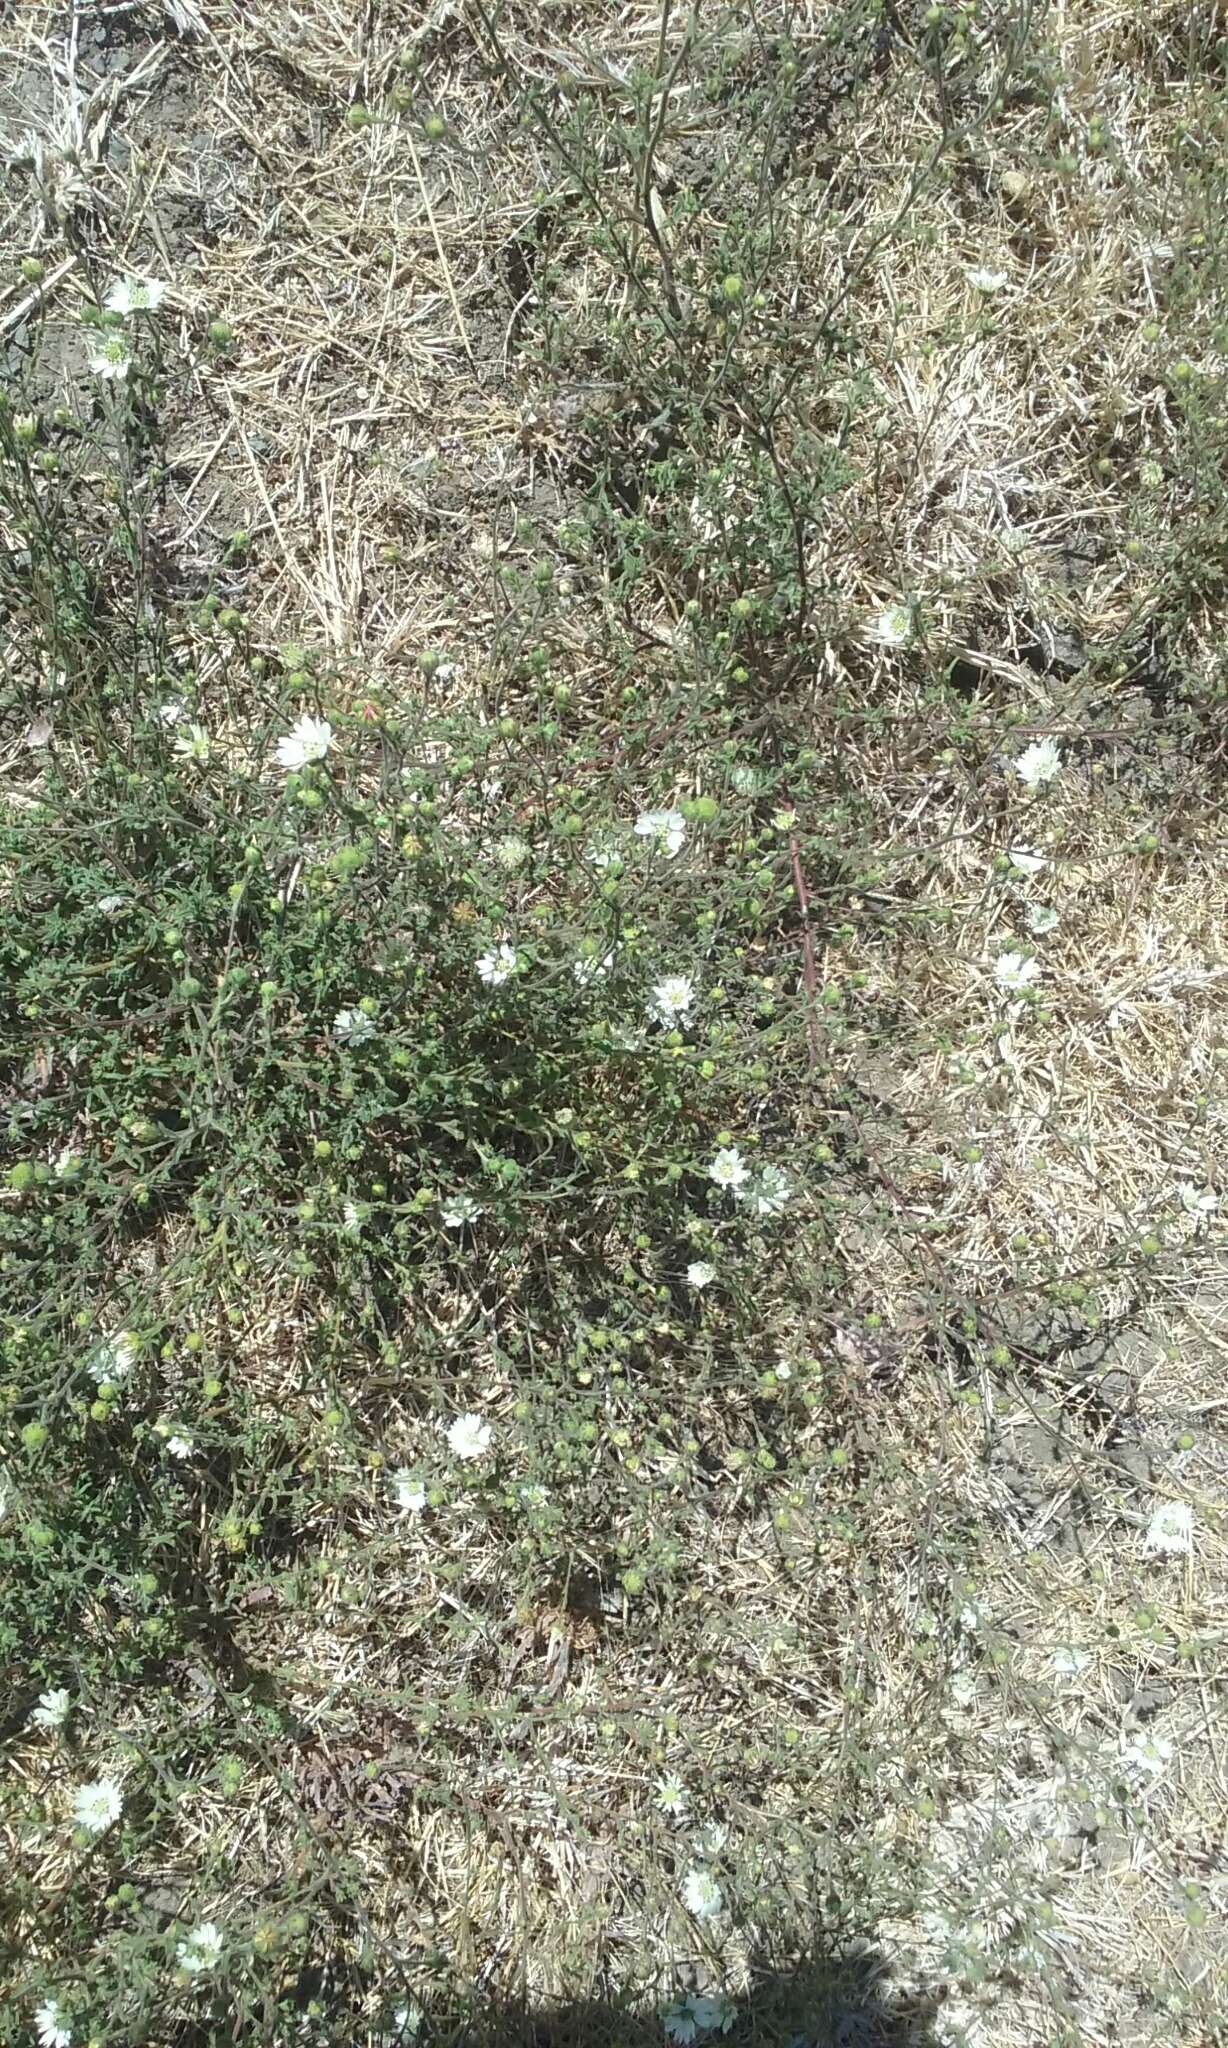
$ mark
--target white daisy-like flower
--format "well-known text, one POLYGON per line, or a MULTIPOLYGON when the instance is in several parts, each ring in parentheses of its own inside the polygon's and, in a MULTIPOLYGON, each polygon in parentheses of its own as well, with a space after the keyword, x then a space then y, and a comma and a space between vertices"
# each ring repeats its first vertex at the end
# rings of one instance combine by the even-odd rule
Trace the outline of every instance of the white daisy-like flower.
POLYGON ((1195 1518, 1194 1510, 1188 1503, 1174 1500, 1161 1503, 1154 1511, 1148 1523, 1144 1541, 1144 1550, 1146 1555, 1189 1555, 1194 1548, 1195 1518))
POLYGON ((1005 272, 982 266, 975 266, 967 270, 966 274, 969 284, 975 289, 986 294, 993 294, 1003 289, 1009 281, 1005 272))
POLYGON ((994 965, 994 977, 999 987, 1009 993, 1018 994, 1024 992, 1040 975, 1040 964, 1036 959, 1014 951, 1008 951, 999 955, 994 965))
POLYGON ((717 1269, 707 1261, 694 1261, 686 1268, 686 1280, 688 1285, 696 1291, 702 1291, 717 1279, 717 1269))
POLYGON ((1077 1678, 1088 1667, 1091 1661, 1090 1652, 1077 1646, 1065 1645, 1057 1648, 1053 1651, 1052 1665, 1055 1676, 1062 1679, 1077 1678))
POLYGON ((396 1505, 401 1511, 418 1514, 425 1510, 427 1503, 427 1487, 421 1477, 407 1468, 399 1468, 390 1475, 390 1484, 396 1505))
POLYGON ((75 1788, 71 1803, 72 1818, 76 1826, 91 1834, 100 1835, 119 1820, 123 1806, 123 1796, 119 1784, 109 1777, 95 1781, 85 1782, 75 1788))
POLYGON ((1160 1777, 1172 1761, 1174 1746, 1171 1740, 1153 1731, 1139 1730, 1123 1744, 1120 1754, 1120 1761, 1123 1767, 1134 1776, 1160 1777))
POLYGON ((90 349, 87 365, 94 374, 104 381, 124 381, 132 368, 132 358, 126 338, 121 333, 108 333, 100 336, 90 349))
POLYGON ((579 986, 587 987, 600 980, 607 978, 613 966, 616 952, 611 948, 601 955, 581 955, 572 964, 573 976, 579 986))
POLYGON ((778 1216, 784 1212, 793 1196, 793 1184, 786 1173, 778 1165, 769 1162, 763 1165, 746 1186, 737 1190, 737 1198, 755 1217, 766 1218, 778 1216))
POLYGON ((474 1221, 484 1213, 484 1206, 469 1195, 462 1193, 447 1201, 441 1208, 441 1221, 446 1229, 457 1230, 474 1221))
POLYGON ((654 1795, 655 1803, 661 1812, 673 1819, 683 1819, 688 1809, 688 1794, 682 1781, 676 1774, 668 1773, 658 1779, 654 1795))
POLYGON ((683 1903, 692 1915, 701 1920, 714 1918, 720 1914, 724 1905, 724 1897, 721 1888, 709 1870, 704 1865, 694 1865, 686 1873, 682 1890, 683 1903))
POLYGON ((39 2048, 71 2048, 72 2038, 71 2027, 56 1999, 49 1998, 33 2013, 33 2022, 39 2048))
POLYGON ((370 1042, 376 1035, 377 1029, 374 1019, 362 1007, 344 1007, 336 1013, 332 1028, 334 1037, 341 1043, 353 1046, 360 1046, 370 1042))
POLYGON ((275 757, 279 766, 287 772, 298 772, 311 763, 318 763, 324 759, 332 747, 334 736, 330 721, 308 714, 303 714, 289 732, 276 742, 275 757))
POLYGON ((131 1332, 121 1330, 111 1337, 102 1340, 96 1345, 87 1362, 87 1369, 97 1385, 120 1385, 128 1378, 138 1357, 139 1349, 136 1338, 131 1332))
POLYGON ((728 2033, 737 2016, 737 2008, 727 1999, 691 1992, 673 2001, 662 2011, 662 2025, 667 2037, 685 2047, 696 2040, 697 2035, 718 2029, 728 2033))
POLYGON ((530 849, 527 841, 517 835, 506 835, 497 842, 494 849, 494 856, 499 866, 510 872, 519 869, 529 859, 530 849))
POLYGON ((176 1959, 180 1969, 193 1976, 211 1971, 221 1959, 224 1943, 221 1932, 215 1923, 208 1921, 195 1926, 179 1943, 176 1952, 176 1959))
POLYGON ((1012 867, 1018 872, 1028 878, 1032 878, 1049 865, 1047 858, 1034 850, 1020 846, 1008 849, 1008 858, 1012 867))
POLYGON ((115 915, 125 907, 127 900, 122 894, 115 893, 106 895, 98 899, 96 907, 101 914, 110 917, 115 915))
POLYGON ((963 1603, 957 1613, 957 1620, 960 1626, 970 1633, 975 1633, 987 1621, 991 1620, 993 1612, 991 1605, 986 1599, 974 1595, 963 1603))
POLYGON ((175 1430, 166 1439, 166 1449, 169 1455, 181 1461, 192 1458, 195 1448, 193 1440, 186 1432, 175 1430))
POLYGON ((911 643, 915 628, 915 612, 913 606, 901 601, 895 601, 880 611, 872 621, 869 630, 871 638, 879 644, 892 649, 903 649, 911 643))
POLYGON ((191 723, 184 732, 177 733, 173 743, 173 751, 176 756, 197 765, 206 765, 210 759, 212 745, 209 735, 199 723, 191 723))
POLYGON ((517 970, 517 957, 514 947, 505 941, 501 941, 489 951, 479 957, 476 963, 476 972, 484 984, 491 987, 502 986, 517 970))
POLYGON ((686 822, 681 812, 676 809, 662 809, 643 812, 638 816, 634 828, 635 834, 650 842, 653 848, 671 859, 677 855, 684 841, 686 830, 686 822))
POLYGON ((72 1696, 66 1688, 48 1690, 40 1695, 38 1702, 29 1717, 30 1725, 52 1732, 64 1726, 72 1710, 72 1696))
POLYGON ((689 977, 673 974, 664 978, 654 986, 648 1006, 648 1014, 663 1025, 670 1026, 687 1018, 694 1000, 694 986, 689 977))
POLYGON ((490 1448, 492 1437, 491 1427, 476 1414, 466 1413, 459 1416, 447 1427, 446 1438, 449 1448, 456 1457, 468 1461, 474 1461, 483 1457, 490 1448))
POLYGON ((1060 772, 1062 764, 1059 746, 1053 738, 1045 738, 1031 743, 1013 762, 1015 772, 1027 787, 1034 790, 1040 786, 1053 780, 1060 772))
POLYGON ((714 1155, 707 1169, 708 1177, 721 1189, 735 1192, 745 1184, 749 1176, 747 1167, 739 1151, 733 1147, 721 1147, 714 1155))
POLYGON ((1200 1188, 1192 1182, 1182 1182, 1178 1187, 1178 1196, 1185 1213, 1195 1219, 1207 1216, 1213 1213, 1218 1206, 1218 1197, 1214 1192, 1200 1188))
POLYGON ((1034 934, 1038 936, 1048 935, 1058 927, 1060 920, 1059 912, 1052 906, 1037 902, 1026 905, 1026 917, 1029 929, 1034 934))
POLYGON ((113 282, 104 301, 105 308, 126 318, 137 312, 156 311, 164 299, 169 288, 165 282, 157 279, 126 276, 113 282))

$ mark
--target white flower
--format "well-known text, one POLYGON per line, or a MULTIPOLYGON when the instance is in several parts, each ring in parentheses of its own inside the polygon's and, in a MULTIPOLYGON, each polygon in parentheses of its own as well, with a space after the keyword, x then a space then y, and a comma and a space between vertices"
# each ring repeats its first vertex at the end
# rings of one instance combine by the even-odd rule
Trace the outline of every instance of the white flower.
POLYGON ((127 378, 132 365, 132 359, 126 338, 122 334, 111 333, 102 336, 92 345, 88 357, 88 365, 91 371, 100 378, 107 381, 121 381, 127 378))
POLYGON ((1074 1646, 1060 1646, 1054 1650, 1052 1662, 1055 1676, 1065 1679, 1078 1677, 1087 1668, 1091 1661, 1090 1653, 1084 1649, 1074 1646))
POLYGON ((720 1914, 724 1905, 724 1898, 720 1886, 707 1868, 696 1864, 689 1869, 684 1880, 682 1895, 687 1910, 698 1919, 710 1919, 720 1914))
POLYGON ((127 900, 122 894, 109 894, 98 899, 96 906, 100 913, 109 917, 115 915, 124 908, 127 900))
POLYGON ((498 987, 508 980, 517 969, 517 958, 515 950, 508 942, 504 941, 498 943, 493 949, 479 957, 476 963, 476 971, 479 977, 487 986, 498 987))
POLYGON ((1040 936, 1047 935, 1057 928, 1060 921, 1059 913, 1054 907, 1040 903, 1031 903, 1026 906, 1026 916, 1029 929, 1034 934, 1040 936))
POLYGON ((897 600, 888 605, 874 618, 869 629, 872 639, 889 648, 900 649, 909 645, 913 637, 915 624, 915 616, 913 606, 897 600))
POLYGON ((180 1969, 192 1976, 212 1970, 220 1960, 224 1946, 222 1934, 214 1922, 199 1923, 178 1945, 175 1956, 180 1969))
POLYGON ((289 732, 276 742, 275 757, 279 766, 287 772, 300 772, 306 765, 323 760, 333 744, 333 730, 329 721, 304 713, 289 732))
POLYGON ((449 1448, 455 1456, 463 1460, 472 1461, 482 1458, 490 1447, 492 1436, 491 1427, 475 1414, 467 1413, 459 1416, 447 1427, 446 1436, 449 1448))
POLYGON ((506 870, 513 871, 522 866, 529 856, 530 847, 524 839, 515 835, 506 835, 495 844, 494 853, 497 863, 506 870))
POLYGON ((1013 951, 1008 951, 1000 954, 994 966, 994 977, 1000 987, 1009 993, 1022 993, 1040 974, 1040 964, 1035 959, 1013 951))
POLYGON ((697 1291, 701 1291, 710 1285, 717 1277, 716 1268, 706 1261, 695 1261, 688 1265, 686 1272, 687 1284, 697 1291))
POLYGON ((155 311, 161 304, 168 290, 167 284, 161 280, 128 276, 117 280, 111 285, 104 302, 106 309, 125 317, 139 311, 155 311))
POLYGON ((60 1729, 67 1720, 72 1708, 72 1696, 66 1688, 50 1690, 41 1694, 37 1705, 29 1717, 30 1725, 48 1730, 60 1729))
POLYGON ((122 1812, 123 1800, 121 1789, 113 1779, 104 1778, 97 1781, 82 1783, 73 1792, 71 1806, 73 1820, 78 1827, 91 1834, 102 1834, 119 1819, 122 1812))
POLYGON ((177 734, 173 742, 173 752, 180 758, 198 765, 208 764, 211 752, 211 741, 205 729, 197 723, 191 723, 185 732, 177 734))
POLYGON ((657 1782, 655 1794, 655 1803, 662 1812, 671 1818, 679 1819, 686 1815, 688 1804, 688 1796, 682 1780, 675 1774, 670 1773, 662 1776, 657 1782))
POLYGON ((343 1228, 346 1234, 355 1237, 360 1236, 369 1212, 364 1205, 360 1206, 351 1199, 344 1201, 342 1214, 343 1228))
POLYGON ((1144 1550, 1147 1555, 1187 1555, 1192 1552, 1194 1543, 1195 1517, 1192 1507, 1183 1501, 1166 1501, 1156 1508, 1148 1524, 1144 1542, 1144 1550))
POLYGON ((1061 770, 1061 755, 1057 742, 1051 737, 1031 743, 1014 761, 1015 772, 1028 788, 1033 789, 1054 779, 1061 770))
POLYGON ((66 2020, 56 2000, 49 1998, 33 2013, 34 2028, 40 2048, 71 2048, 72 2035, 70 2026, 66 2020))
POLYGON ((1177 1192, 1182 1206, 1188 1215, 1196 1219, 1210 1215, 1218 1206, 1218 1197, 1212 1192, 1198 1188, 1194 1183, 1184 1182, 1179 1185, 1177 1192))
POLYGON ((763 1165, 747 1186, 737 1190, 737 1199, 757 1217, 766 1218, 781 1215, 793 1197, 793 1184, 780 1167, 772 1163, 763 1165))
POLYGON ((483 1205, 467 1194, 462 1193, 450 1199, 441 1209, 441 1220, 445 1228, 452 1230, 459 1229, 476 1220, 484 1211, 483 1205))
POLYGON ((981 266, 969 268, 966 273, 969 284, 982 293, 991 294, 1001 290, 1008 282, 1007 273, 981 266))
POLYGON ((97 1385, 119 1385, 129 1376, 138 1356, 138 1344, 131 1332, 121 1330, 112 1337, 101 1341, 94 1349, 87 1363, 87 1368, 97 1385))
POLYGON ((991 1619, 993 1611, 989 1601, 974 1595, 965 1601, 958 1611, 956 1617, 960 1626, 970 1633, 975 1632, 987 1621, 991 1619))
POLYGON ((687 1019, 694 998, 693 982, 687 976, 675 975, 666 977, 654 986, 648 1006, 648 1014, 665 1026, 687 1019))
POLYGON ((692 1992, 674 2001, 662 2011, 662 2026, 670 2039, 684 2045, 694 2041, 698 2033, 709 2032, 718 2027, 723 2034, 730 2030, 737 2016, 737 2008, 725 1998, 708 1996, 692 1992))
POLYGON ((1172 1759, 1174 1752, 1173 1742, 1157 1733, 1139 1730, 1123 1745, 1120 1755, 1121 1765, 1132 1774, 1156 1777, 1162 1774, 1172 1759))
POLYGON ((427 1504, 427 1493, 425 1482, 407 1468, 399 1468, 390 1475, 390 1483, 396 1505, 400 1510, 416 1514, 423 1512, 427 1504))
POLYGON ((370 1015, 361 1007, 347 1007, 338 1011, 333 1022, 333 1035, 340 1043, 358 1046, 368 1043, 376 1036, 376 1024, 370 1015))
POLYGON ((1020 873, 1029 878, 1033 877, 1044 869, 1048 864, 1048 859, 1031 849, 1020 846, 1008 849, 1008 858, 1012 866, 1020 873))
POLYGON ((180 1431, 174 1431, 166 1438, 166 1448, 168 1453, 178 1460, 186 1460, 194 1454, 194 1442, 190 1436, 180 1431))
POLYGON ((612 947, 602 955, 582 955, 573 962, 572 969, 574 978, 580 987, 588 987, 598 980, 605 979, 609 974, 614 963, 615 953, 612 947))
POLYGON ((716 1152, 707 1169, 709 1178, 720 1188, 733 1191, 738 1190, 748 1180, 748 1170, 737 1148, 723 1147, 716 1152))
POLYGON ((637 835, 651 842, 654 849, 663 852, 667 858, 675 858, 685 839, 686 824, 682 813, 674 808, 641 812, 633 828, 637 835))

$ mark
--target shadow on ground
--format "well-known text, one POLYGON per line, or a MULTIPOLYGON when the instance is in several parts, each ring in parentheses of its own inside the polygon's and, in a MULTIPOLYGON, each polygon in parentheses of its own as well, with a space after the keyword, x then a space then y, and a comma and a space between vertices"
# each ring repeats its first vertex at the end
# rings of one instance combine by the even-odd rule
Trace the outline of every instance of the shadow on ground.
MULTIPOLYGON (((934 2025, 942 1995, 896 1987, 881 1951, 864 1943, 849 1955, 801 1960, 790 1968, 759 1966, 753 1971, 753 1989, 736 2000, 737 2016, 728 2033, 698 2032, 696 2041, 718 2048, 722 2041, 735 2048, 869 2048, 938 2048, 939 2037, 934 2025)), ((617 2002, 595 1999, 530 2010, 504 2009, 471 2014, 461 2028, 443 2030, 474 2048, 669 2048, 660 2011, 632 2012, 617 2002)), ((428 2016, 417 2035, 420 2042, 429 2042, 435 2031, 428 2016)))

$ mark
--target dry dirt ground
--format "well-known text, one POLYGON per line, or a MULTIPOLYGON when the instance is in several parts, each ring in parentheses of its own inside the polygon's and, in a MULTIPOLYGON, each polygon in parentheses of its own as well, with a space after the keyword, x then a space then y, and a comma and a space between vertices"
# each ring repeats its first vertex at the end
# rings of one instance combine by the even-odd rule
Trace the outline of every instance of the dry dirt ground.
MULTIPOLYGON (((860 478, 824 540, 832 680, 868 670, 885 719, 911 711, 909 672, 856 628, 901 591, 922 594, 927 631, 963 648, 969 694, 1005 684, 1021 718, 1008 750, 1050 733, 1063 745, 1061 778, 1033 796, 1016 780, 992 798, 926 753, 867 734, 847 772, 880 808, 884 845, 929 858, 929 887, 956 907, 945 944, 906 962, 830 944, 820 974, 859 969, 898 999, 898 1039, 856 1073, 892 1201, 849 1195, 838 1246, 863 1282, 841 1309, 850 1331, 881 1315, 892 1339, 847 1335, 839 1368, 866 1379, 866 1428, 908 1475, 908 1513, 885 1506, 870 1547, 801 1584, 777 1550, 707 1548, 694 1560, 698 1627, 714 1632, 711 1692, 680 1693, 669 1666, 581 1636, 571 1651, 572 1714, 552 1724, 548 1758, 514 1731, 471 1758, 470 1803, 424 1811, 413 1884, 388 1868, 371 1822, 372 1909, 409 1959, 443 1947, 495 1995, 594 1997, 607 1985, 719 1980, 741 1998, 754 1943, 705 1956, 663 1905, 652 1875, 674 1823, 655 1809, 656 1775, 676 1768, 735 1861, 767 1814, 820 1813, 838 1831, 848 1801, 879 1862, 929 1874, 870 1928, 899 2035, 998 2044, 1209 2039, 1210 1986, 1228 1967, 1228 1740, 1221 1697, 1228 1612, 1228 1290, 1222 1218, 1228 960, 1222 746, 1169 739, 1156 719, 1157 678, 1134 653, 1118 676, 1088 651, 1135 643, 1199 488, 1175 467, 1165 289, 1199 227, 1175 137, 1209 120, 1211 51, 1226 27, 1217 8, 1069 0, 1037 15, 1061 85, 1001 111, 962 178, 935 183, 889 240, 932 136, 889 37, 853 97, 834 72, 789 199, 790 262, 804 281, 848 278, 873 402, 850 415, 845 452, 860 478), (1100 1329, 1036 1303, 1031 1274, 1095 1275, 1144 1230, 1157 1240, 1148 1273, 1099 1286, 1100 1329), (1046 993, 1044 1029, 1022 1031, 986 964, 1019 941, 1037 946, 1046 993), (782 1718, 830 1738, 832 1770, 807 1787, 774 1766, 782 1718), (993 1300, 988 1347, 933 1346, 936 1298, 993 1300), (1194 1510, 1188 1554, 1148 1554, 1150 1517, 1168 1499, 1194 1510), (615 1764, 602 1724, 630 1710, 659 1737, 615 1764), (892 1204, 932 1219, 933 1260, 921 1279, 892 1204), (930 1173, 898 1134, 933 1131, 930 1173), (1082 147, 1098 118, 1114 146, 1082 147)), ((19 356, 33 330, 16 256, 44 251, 42 370, 51 404, 81 389, 80 297, 128 270, 170 281, 169 478, 162 539, 185 593, 234 593, 261 639, 312 638, 336 653, 355 697, 414 688, 422 648, 445 651, 457 690, 479 686, 500 603, 493 569, 583 493, 566 462, 573 401, 521 342, 545 292, 579 322, 609 285, 589 248, 564 241, 539 279, 536 223, 559 166, 492 84, 477 15, 459 4, 25 4, 0 18, 4 343, 19 356), (242 566, 226 557, 237 528, 252 536, 242 566), (211 352, 206 327, 221 319, 234 342, 211 352)), ((601 90, 656 62, 661 22, 650 9, 542 4, 500 17, 524 74, 558 93, 601 90)), ((1181 662, 1195 676, 1222 670, 1225 618, 1210 600, 1182 618, 1181 662)), ((711 144, 711 111, 682 92, 662 152, 678 180, 711 144)), ((362 1641, 339 1619, 305 1655, 342 1692, 362 1641)), ((601 591, 580 591, 572 624, 575 673, 599 660, 601 591)), ((247 1820, 202 1798, 193 1825, 234 1832, 237 1869, 259 1862, 247 1820)), ((1184 300, 1197 373, 1218 375, 1211 311, 1184 300)), ((544 1670, 558 1631, 510 1616, 508 1641, 544 1670)), ((819 4, 791 11, 797 48, 819 48, 833 17, 819 4)), ((423 1622, 444 1691, 458 1678, 423 1622)))

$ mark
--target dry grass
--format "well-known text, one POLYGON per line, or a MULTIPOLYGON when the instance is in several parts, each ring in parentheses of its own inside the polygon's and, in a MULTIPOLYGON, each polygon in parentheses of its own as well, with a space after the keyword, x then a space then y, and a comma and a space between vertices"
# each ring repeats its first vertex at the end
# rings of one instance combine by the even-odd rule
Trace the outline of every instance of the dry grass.
MULTIPOLYGON (((781 262, 799 317, 843 301, 862 340, 859 394, 832 388, 825 428, 856 470, 810 565, 829 617, 825 688, 859 691, 876 715, 841 732, 841 773, 881 819, 883 908, 930 900, 952 908, 942 944, 835 938, 817 964, 821 981, 862 973, 899 1019, 892 1043, 854 1033, 834 1069, 862 1092, 860 1135, 875 1172, 792 1248, 795 1268, 840 1254, 860 1277, 835 1316, 816 1282, 810 1323, 789 1294, 765 1301, 765 1354, 864 1388, 852 1463, 770 1529, 729 1478, 712 1482, 686 1569, 694 1632, 684 1673, 627 1611, 595 1613, 553 1702, 560 1632, 500 1598, 501 1562, 458 1498, 438 1532, 382 1537, 376 1475, 359 1581, 341 1552, 308 1622, 270 1602, 241 1624, 245 1652, 282 1679, 313 1744, 307 1781, 249 1767, 240 1803, 197 1783, 177 1813, 173 1886, 206 1841, 245 1889, 324 1826, 354 1831, 369 1888, 356 1918, 425 1999, 436 1949, 490 1995, 582 1998, 718 1976, 736 1994, 774 1941, 805 1942, 819 1841, 856 1813, 876 1863, 931 1871, 932 1898, 871 1928, 904 1992, 950 1981, 937 1900, 959 1930, 1026 1894, 1053 1917, 977 1991, 951 1993, 941 2025, 996 2048, 1049 2038, 1055 1997, 1087 2043, 1175 2038, 1156 1988, 1223 1969, 1227 1784, 1219 1686, 1227 1611, 1222 1224, 1186 1215, 1179 1186, 1214 1187, 1222 1158, 1226 996, 1221 747, 1159 744, 1138 652, 1168 603, 1197 492, 1180 460, 1170 333, 1145 334, 1198 207, 1177 171, 1177 135, 1210 125, 1207 65, 1218 10, 1069 1, 1044 20, 1057 91, 1007 103, 953 175, 919 181, 942 130, 902 57, 814 127, 781 214, 781 262), (763 1873, 765 1920, 714 1962, 676 1901, 697 1822, 727 1827, 730 1860, 763 1873), (917 599, 927 645, 962 652, 980 760, 948 755, 952 710, 918 701, 914 673, 864 639, 865 618, 902 593, 917 599), (1103 1358, 1071 1362, 1028 1317, 1054 1279, 1083 1279, 1129 1331, 1103 1358), (1075 1756, 1144 1725, 1175 1747, 1134 1832, 1110 1816, 1107 1774, 1075 1756), (398 1799, 415 1807, 412 1871, 374 1802, 355 1820, 353 1782, 373 1727, 397 1738, 398 1799), (1156 1566, 1140 1537, 1155 1501, 1177 1494, 1198 1512, 1196 1554, 1156 1566), (1022 944, 1042 959, 1040 1011, 1006 1001, 992 964, 1022 944), (1063 744, 1061 781, 1030 797, 1009 764, 1038 735, 1063 744), (850 1530, 815 1562, 802 1525, 845 1508, 850 1530), (686 1828, 657 1810, 657 1779, 674 1770, 689 1788, 686 1828), (441 1745, 465 1763, 442 1806, 425 1797, 441 1745), (1161 1240, 1144 1282, 1120 1255, 1148 1228, 1161 1240), (970 1301, 982 1305, 984 1343, 948 1346, 970 1301), (898 1500, 862 1495, 884 1458, 899 1466, 898 1500), (1199 1884, 1211 1918, 1191 1931, 1177 1884, 1199 1884), (869 1312, 884 1316, 890 1344, 840 1336, 869 1312), (1053 1650, 1073 1643, 1090 1660, 1074 1679, 1055 1676, 1053 1650), (1020 846, 1045 858, 1034 877, 994 864, 1020 846), (1050 935, 1029 934, 1026 902, 1057 910, 1050 935), (968 282, 976 266, 1004 273, 991 294, 968 282), (1114 146, 1086 152, 1097 117, 1114 146), (952 1691, 937 1646, 966 1674, 952 1691)), ((188 588, 234 586, 260 646, 309 635, 335 652, 353 703, 416 690, 419 651, 445 650, 459 691, 484 692, 501 563, 533 553, 516 520, 552 527, 571 507, 568 392, 522 344, 538 285, 524 250, 558 174, 542 138, 519 128, 467 8, 203 5, 176 9, 27 6, 0 31, 3 132, 39 136, 42 170, 9 177, 3 238, 11 251, 43 250, 57 396, 79 377, 73 316, 82 291, 129 267, 172 278, 176 344, 164 542, 188 588), (411 116, 387 111, 403 48, 424 53, 411 116), (235 528, 252 534, 252 567, 230 574, 221 557, 235 528), (234 353, 207 358, 202 332, 217 317, 234 329, 234 353)), ((655 60, 660 22, 650 11, 541 7, 505 15, 500 33, 524 74, 557 92, 655 60)), ((277 1409, 295 1352, 293 1296, 255 1306, 249 1345, 256 1398, 277 1409)), ((617 296, 606 264, 563 232, 549 288, 583 326, 617 296)), ((681 82, 671 97, 662 175, 729 144, 703 97, 681 82)), ((601 689, 604 593, 579 586, 568 624, 575 677, 601 689)), ((1207 679, 1222 660, 1224 615, 1203 598, 1182 623, 1185 671, 1207 679)), ((1218 373, 1212 305, 1187 305, 1198 374, 1218 373)), ((831 10, 812 4, 790 18, 798 52, 821 46, 831 10)), ((387 1458, 412 1466, 430 1447, 411 1415, 387 1458)), ((28 287, 10 283, 0 324, 19 339, 28 287)), ((514 1390, 485 1381, 491 1413, 509 1413, 514 1390)), ((676 624, 664 597, 646 632, 676 624)))

